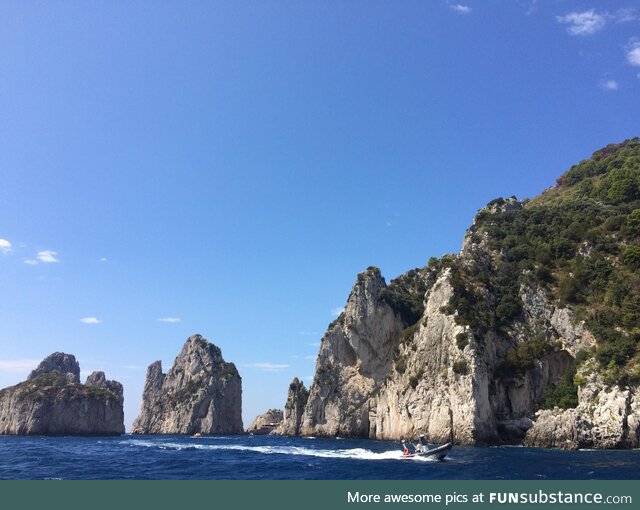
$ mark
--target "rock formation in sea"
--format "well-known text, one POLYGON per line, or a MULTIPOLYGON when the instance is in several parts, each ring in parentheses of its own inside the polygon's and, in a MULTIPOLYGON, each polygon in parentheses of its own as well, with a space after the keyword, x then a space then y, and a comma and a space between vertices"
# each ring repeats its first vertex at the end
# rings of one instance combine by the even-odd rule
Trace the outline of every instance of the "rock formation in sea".
POLYGON ((272 431, 272 434, 277 435, 296 436, 300 434, 300 429, 303 413, 309 397, 309 392, 302 381, 296 377, 290 382, 282 423, 277 428, 272 431))
POLYGON ((88 376, 85 384, 80 384, 80 366, 73 355, 57 352, 44 359, 36 369, 32 371, 27 380, 14 386, 0 390, 0 434, 21 435, 118 435, 124 433, 123 388, 119 382, 107 380, 103 372, 94 372, 88 376))
POLYGON ((254 419, 246 430, 247 433, 258 435, 264 435, 269 434, 281 424, 283 420, 283 411, 279 409, 270 409, 265 413, 261 414, 254 419))
POLYGON ((148 367, 140 414, 133 423, 132 434, 243 434, 241 411, 242 390, 241 378, 234 364, 225 362, 218 347, 210 343, 200 335, 196 334, 188 338, 170 370, 165 375, 160 361, 156 361, 148 367))
POLYGON ((640 432, 640 264, 640 142, 638 138, 602 149, 564 174, 555 185, 533 200, 495 199, 477 213, 458 253, 430 259, 425 267, 413 269, 387 284, 377 268, 371 267, 358 276, 342 313, 329 327, 321 342, 315 374, 299 429, 286 416, 279 430, 286 434, 363 437, 393 439, 424 434, 433 442, 453 441, 464 444, 524 443, 529 445, 574 448, 638 447, 640 432))

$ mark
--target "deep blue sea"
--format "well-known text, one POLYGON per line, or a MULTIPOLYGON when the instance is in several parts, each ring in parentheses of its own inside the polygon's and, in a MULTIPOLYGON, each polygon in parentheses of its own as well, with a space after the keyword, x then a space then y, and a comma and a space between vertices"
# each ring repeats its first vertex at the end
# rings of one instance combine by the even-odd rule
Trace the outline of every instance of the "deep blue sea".
POLYGON ((415 458, 403 459, 398 443, 381 441, 274 437, 270 436, 228 436, 193 438, 182 436, 124 436, 119 437, 89 438, 65 437, 26 437, 0 436, 0 479, 640 479, 640 451, 583 451, 571 452, 513 447, 455 447, 444 462, 415 458))

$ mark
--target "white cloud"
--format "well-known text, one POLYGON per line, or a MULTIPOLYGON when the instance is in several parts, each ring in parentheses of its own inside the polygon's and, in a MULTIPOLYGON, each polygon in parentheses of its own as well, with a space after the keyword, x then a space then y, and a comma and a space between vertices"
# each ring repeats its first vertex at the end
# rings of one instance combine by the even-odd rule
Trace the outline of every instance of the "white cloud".
POLYGON ((162 318, 158 318, 157 321, 167 323, 177 323, 181 322, 181 319, 177 317, 166 317, 162 318))
POLYGON ((556 18, 559 23, 568 24, 567 31, 570 35, 577 35, 582 36, 591 35, 603 29, 606 24, 606 15, 602 14, 596 13, 594 9, 581 12, 572 12, 563 16, 557 16, 556 18))
POLYGON ((85 324, 101 324, 99 323, 103 322, 95 317, 83 317, 85 318, 81 318, 80 321, 81 322, 85 324))
POLYGON ((306 360, 314 360, 318 357, 314 355, 308 355, 303 358, 306 360))
POLYGON ((313 381, 314 377, 313 375, 306 375, 308 376, 304 376, 303 379, 307 381, 313 381))
POLYGON ((300 331, 299 334, 305 336, 314 336, 318 334, 317 332, 314 332, 300 331))
POLYGON ((41 262, 46 263, 55 263, 60 261, 57 257, 58 253, 54 251, 50 250, 42 250, 44 251, 39 251, 37 255, 37 259, 41 262))
POLYGON ((0 360, 0 371, 13 372, 26 372, 32 370, 39 364, 39 360, 27 359, 18 359, 16 360, 0 360))
POLYGON ((344 307, 335 307, 331 309, 331 315, 335 317, 339 316, 343 311, 344 309, 344 307))
POLYGON ((9 241, 4 239, 0 239, 0 251, 5 254, 11 251, 12 246, 10 242, 9 241))
POLYGON ((464 15, 468 14, 472 12, 472 8, 469 6, 461 4, 450 4, 449 7, 457 13, 460 14, 464 15))
POLYGON ((268 362, 258 362, 245 365, 247 367, 265 371, 279 371, 285 369, 290 368, 290 365, 286 364, 276 364, 268 362))
POLYGON ((315 342, 313 343, 308 344, 313 347, 320 347, 320 342, 315 342))
POLYGON ((640 41, 636 40, 632 40, 628 48, 627 57, 628 63, 634 66, 640 66, 640 41))
POLYGON ((612 79, 603 79, 599 82, 599 86, 604 90, 611 91, 617 90, 619 87, 619 85, 617 81, 612 79))
POLYGON ((105 257, 103 257, 98 260, 101 262, 106 262, 109 260, 105 257))
POLYGON ((617 11, 613 17, 615 21, 621 23, 634 21, 638 18, 636 12, 635 8, 622 8, 617 11))
POLYGON ((25 259, 24 262, 25 264, 30 265, 37 265, 39 263, 38 260, 32 259, 25 259))

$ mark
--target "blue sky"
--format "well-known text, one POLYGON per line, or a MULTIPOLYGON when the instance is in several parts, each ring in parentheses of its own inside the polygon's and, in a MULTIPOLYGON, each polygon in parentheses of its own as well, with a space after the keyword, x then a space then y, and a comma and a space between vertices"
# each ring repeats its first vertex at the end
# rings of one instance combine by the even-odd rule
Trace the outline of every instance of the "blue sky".
POLYGON ((345 301, 358 271, 375 264, 388 279, 443 253, 456 252, 476 210, 497 196, 534 196, 552 184, 561 173, 602 146, 640 134, 640 5, 638 1, 360 1, 344 2, 61 2, 7 1, 0 3, 0 388, 18 382, 45 356, 56 350, 75 353, 85 374, 99 368, 125 385, 127 426, 137 415, 147 364, 161 358, 166 371, 189 335, 198 332, 221 347, 226 360, 235 362, 243 378, 245 423, 269 407, 282 407, 293 375, 310 380, 321 335, 345 301))

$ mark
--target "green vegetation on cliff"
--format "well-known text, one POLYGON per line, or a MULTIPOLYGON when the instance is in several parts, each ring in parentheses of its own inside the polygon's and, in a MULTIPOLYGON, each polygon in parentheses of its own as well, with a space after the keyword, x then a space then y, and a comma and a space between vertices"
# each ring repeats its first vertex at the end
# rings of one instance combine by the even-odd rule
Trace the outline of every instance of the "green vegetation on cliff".
POLYGON ((408 326, 415 325, 424 313, 424 296, 428 288, 428 273, 423 269, 416 268, 411 270, 395 279, 391 281, 389 285, 380 292, 379 299, 385 302, 400 315, 404 323, 408 326))
MULTIPOLYGON (((458 311, 458 320, 480 331, 505 330, 522 314, 522 301, 518 298, 521 286, 545 288, 557 301, 557 305, 573 307, 578 319, 583 319, 597 341, 595 357, 608 383, 639 383, 636 354, 640 340, 640 181, 640 139, 635 138, 616 145, 610 145, 594 153, 592 158, 575 165, 559 179, 557 185, 536 198, 521 205, 512 200, 496 199, 479 213, 470 232, 473 243, 485 245, 495 257, 487 267, 454 265, 452 279, 456 291, 449 308, 458 311)), ((531 361, 552 348, 533 338, 527 345, 509 352, 501 370, 519 373, 531 361)))

